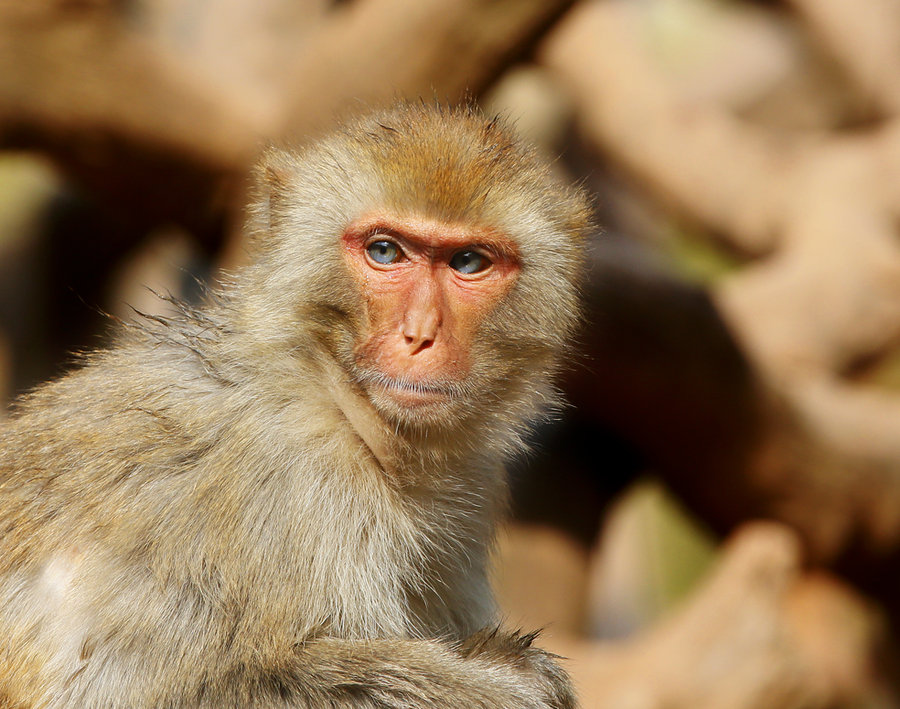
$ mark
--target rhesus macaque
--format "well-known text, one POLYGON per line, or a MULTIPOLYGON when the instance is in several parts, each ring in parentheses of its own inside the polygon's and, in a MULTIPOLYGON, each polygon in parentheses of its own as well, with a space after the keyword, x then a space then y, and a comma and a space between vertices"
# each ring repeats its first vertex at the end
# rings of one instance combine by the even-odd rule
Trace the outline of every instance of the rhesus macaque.
POLYGON ((80 369, 24 398, 0 431, 0 707, 573 707, 574 699, 565 673, 527 637, 499 631, 486 574, 492 532, 506 499, 502 460, 520 447, 524 424, 555 398, 550 378, 577 317, 577 279, 587 209, 581 192, 562 184, 502 126, 471 110, 402 105, 357 121, 300 154, 270 150, 258 168, 258 198, 250 217, 252 263, 211 294, 205 307, 127 327, 112 350, 90 354, 80 369))

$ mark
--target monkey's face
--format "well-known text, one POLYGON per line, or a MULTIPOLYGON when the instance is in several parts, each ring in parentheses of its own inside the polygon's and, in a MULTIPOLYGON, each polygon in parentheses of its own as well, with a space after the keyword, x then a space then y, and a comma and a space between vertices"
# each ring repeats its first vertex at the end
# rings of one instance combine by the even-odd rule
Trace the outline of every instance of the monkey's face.
POLYGON ((362 332, 353 352, 356 377, 378 409, 396 418, 420 417, 428 420, 450 411, 471 394, 473 344, 481 325, 514 285, 521 268, 515 243, 490 229, 420 217, 404 216, 385 212, 368 214, 350 223, 341 239, 343 258, 361 293, 365 309, 362 332))
POLYGON ((256 234, 251 313, 244 321, 258 334, 259 351, 271 352, 279 342, 290 359, 321 351, 339 365, 395 428, 435 435, 465 429, 467 439, 478 445, 477 433, 495 425, 508 431, 555 400, 551 379, 566 341, 577 324, 581 245, 589 213, 582 194, 560 183, 545 164, 497 121, 488 121, 466 108, 444 112, 406 104, 363 118, 299 155, 270 149, 259 168, 261 194, 254 211, 256 234))

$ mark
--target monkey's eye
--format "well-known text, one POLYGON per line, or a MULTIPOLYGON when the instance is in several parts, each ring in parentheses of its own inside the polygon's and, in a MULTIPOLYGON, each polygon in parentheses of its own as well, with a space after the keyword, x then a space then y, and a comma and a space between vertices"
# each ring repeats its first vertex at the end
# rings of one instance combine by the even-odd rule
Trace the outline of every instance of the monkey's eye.
POLYGON ((386 265, 395 263, 400 259, 402 252, 398 245, 390 241, 383 240, 373 242, 367 246, 366 250, 371 259, 377 263, 386 265))
POLYGON ((449 262, 450 267, 462 274, 474 274, 485 270, 491 265, 491 261, 484 255, 476 251, 470 250, 457 252, 453 255, 449 262))

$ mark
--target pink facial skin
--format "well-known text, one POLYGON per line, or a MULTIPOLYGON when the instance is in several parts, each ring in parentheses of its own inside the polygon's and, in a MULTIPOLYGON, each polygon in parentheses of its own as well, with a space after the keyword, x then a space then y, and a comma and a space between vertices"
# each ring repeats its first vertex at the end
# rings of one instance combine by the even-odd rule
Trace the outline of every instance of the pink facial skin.
POLYGON ((469 352, 479 325, 514 284, 520 268, 516 245, 509 239, 489 229, 468 225, 449 224, 433 219, 376 213, 357 219, 347 227, 342 238, 344 256, 365 297, 368 332, 356 352, 357 365, 381 374, 393 399, 404 406, 415 406, 446 397, 447 386, 465 379, 469 370, 469 352))

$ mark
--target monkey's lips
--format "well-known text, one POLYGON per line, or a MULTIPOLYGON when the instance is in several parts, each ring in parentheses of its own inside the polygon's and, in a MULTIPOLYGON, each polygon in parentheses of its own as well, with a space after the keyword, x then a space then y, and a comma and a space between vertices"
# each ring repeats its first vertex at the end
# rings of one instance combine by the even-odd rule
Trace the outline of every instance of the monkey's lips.
POLYGON ((445 402, 453 398, 453 394, 442 387, 415 383, 399 382, 395 381, 388 384, 382 382, 382 389, 393 399, 402 405, 413 407, 445 402))
POLYGON ((405 378, 393 377, 381 373, 366 375, 363 382, 371 391, 383 394, 387 396, 398 405, 409 408, 413 408, 445 403, 457 398, 461 395, 460 386, 452 383, 414 380, 405 378))

